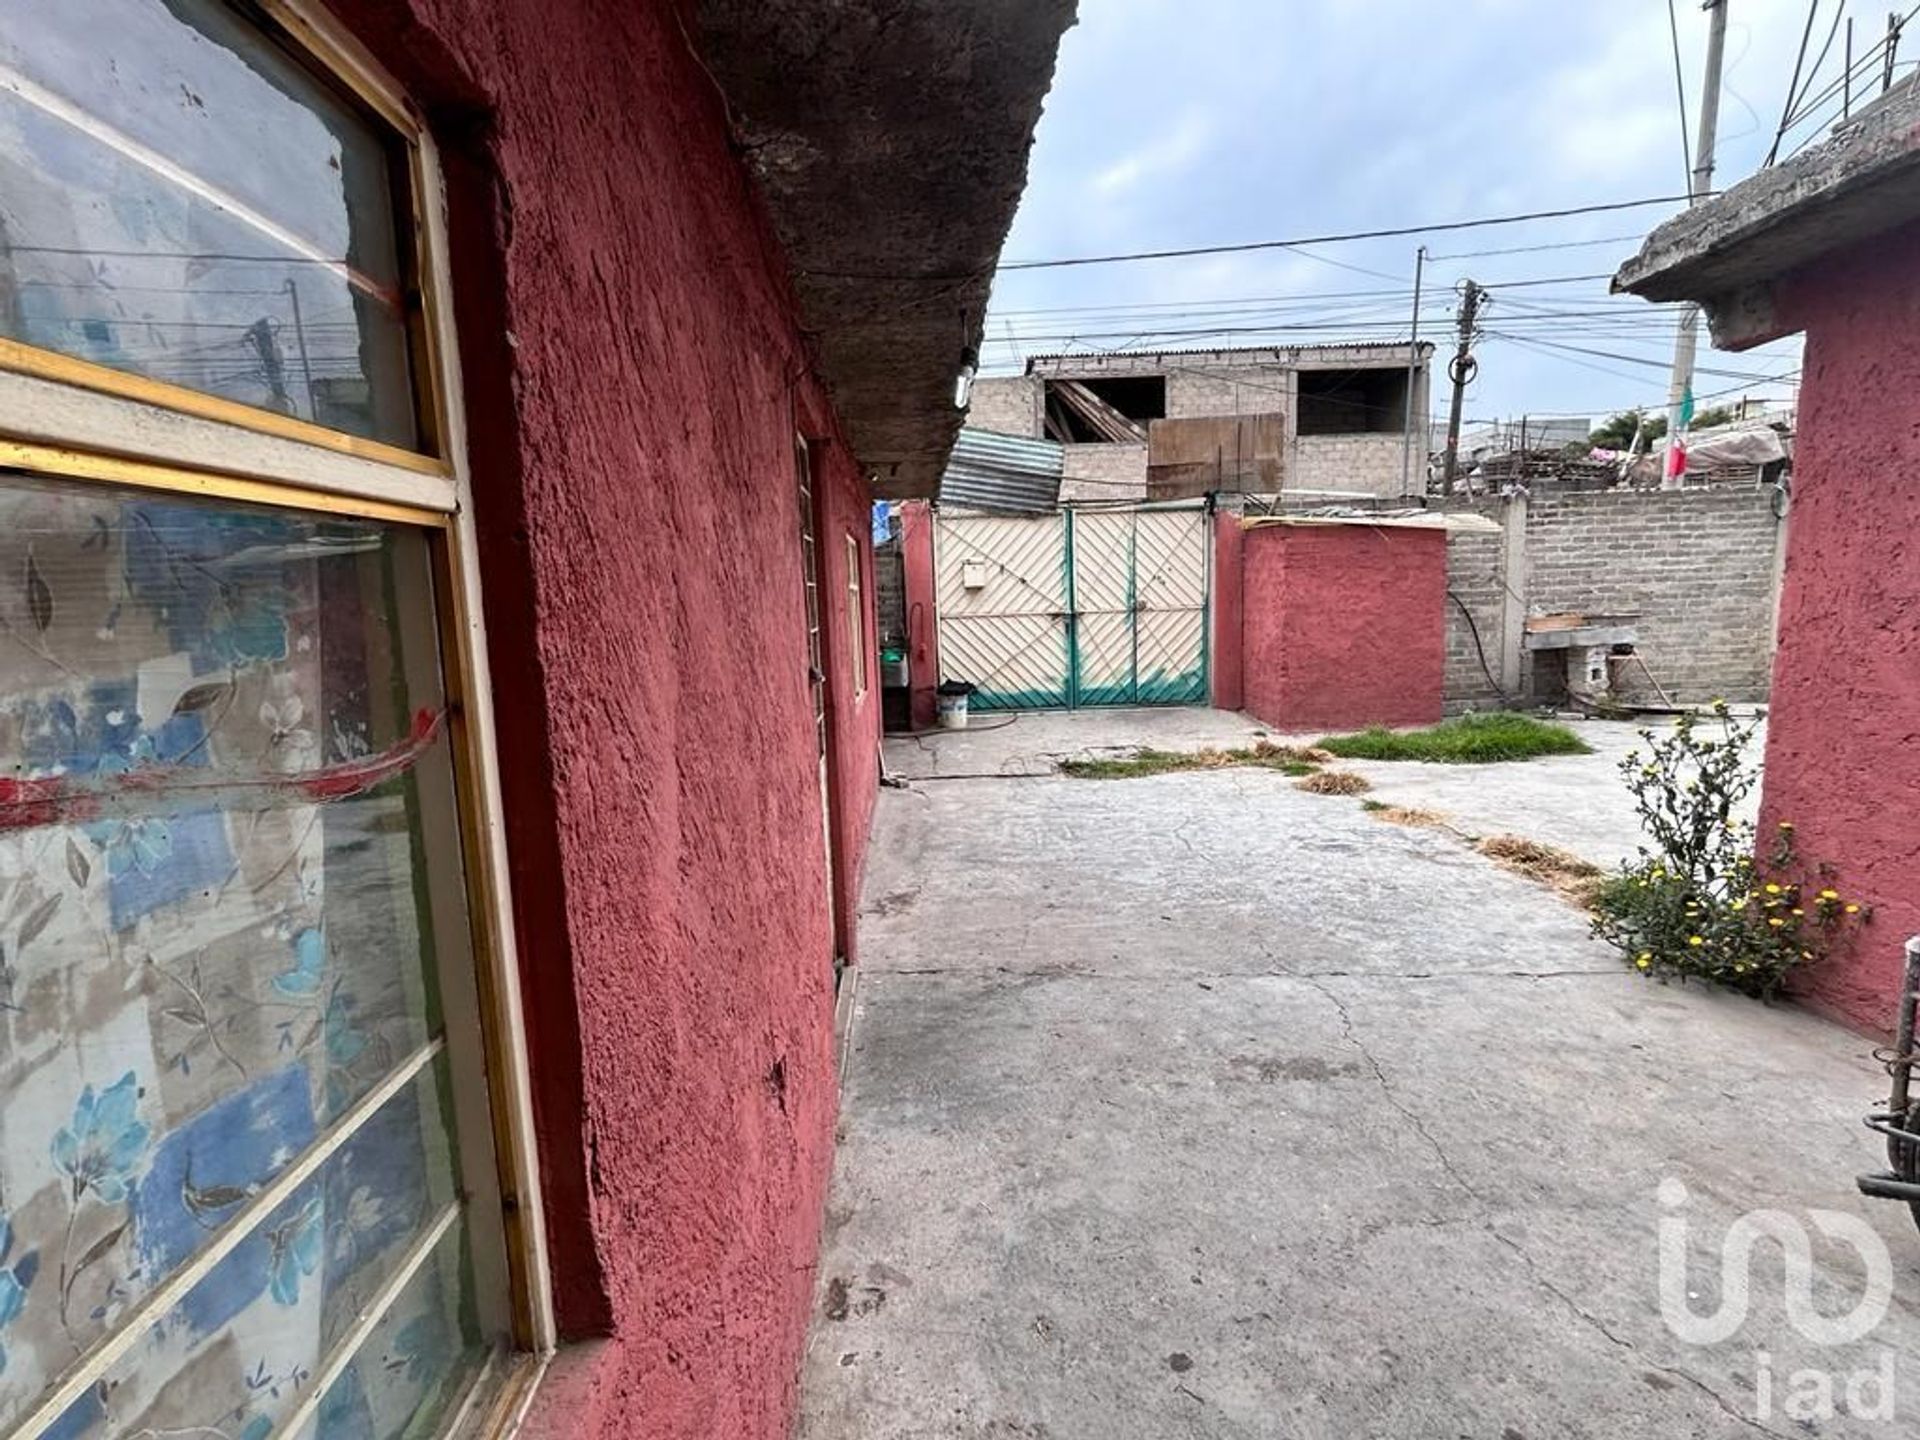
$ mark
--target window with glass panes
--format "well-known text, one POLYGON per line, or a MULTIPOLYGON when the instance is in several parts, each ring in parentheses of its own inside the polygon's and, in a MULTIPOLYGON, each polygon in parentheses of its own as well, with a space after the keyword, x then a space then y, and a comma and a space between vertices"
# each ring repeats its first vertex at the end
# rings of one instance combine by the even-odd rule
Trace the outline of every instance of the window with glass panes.
POLYGON ((480 953, 491 930, 488 861, 474 835, 482 749, 464 712, 456 485, 423 278, 421 138, 308 47, 295 8, 207 0, 11 0, 0 34, 0 1437, 420 1437, 479 1422, 513 1373, 526 1281, 502 1205, 502 1157, 516 1142, 489 1087, 508 1045, 480 953))

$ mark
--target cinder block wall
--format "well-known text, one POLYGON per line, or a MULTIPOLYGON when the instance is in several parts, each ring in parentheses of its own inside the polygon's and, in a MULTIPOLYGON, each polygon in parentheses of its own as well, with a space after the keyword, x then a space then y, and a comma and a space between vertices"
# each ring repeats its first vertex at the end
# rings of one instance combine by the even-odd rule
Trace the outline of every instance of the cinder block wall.
POLYGON ((965 421, 967 426, 1004 434, 1035 438, 1042 435, 1041 415, 1043 384, 1038 376, 1015 375, 979 378, 973 385, 965 421))
MULTIPOLYGON (((1448 712, 1498 708, 1503 701, 1498 681, 1502 673, 1505 613, 1505 534, 1457 532, 1450 534, 1447 552, 1445 696, 1448 712)), ((1470 508, 1499 521, 1505 504, 1497 501, 1470 508)))
POLYGON ((1424 457, 1416 453, 1409 468, 1404 437, 1398 433, 1341 435, 1305 435, 1294 437, 1290 466, 1284 482, 1288 490, 1351 491, 1377 497, 1401 496, 1409 483, 1417 490, 1425 490, 1424 457))
MULTIPOLYGON (((1486 708, 1502 701, 1488 670, 1521 702, 1532 699, 1532 659, 1520 653, 1520 625, 1526 616, 1566 612, 1634 615, 1638 650, 1661 690, 1678 703, 1693 703, 1720 697, 1741 701, 1764 701, 1769 692, 1781 522, 1772 514, 1773 491, 1744 484, 1670 491, 1537 491, 1526 502, 1523 537, 1455 532, 1449 537, 1446 699, 1448 711, 1486 708), (1474 644, 1475 626, 1487 660, 1484 668, 1474 644)), ((1521 523, 1510 501, 1492 500, 1451 507, 1487 515, 1508 527, 1521 523)), ((1623 699, 1658 700, 1654 684, 1636 667, 1623 676, 1623 699)))
MULTIPOLYGON (((1777 526, 1770 504, 1771 491, 1743 486, 1665 491, 1600 491, 1531 498, 1527 509, 1527 612, 1638 613, 1636 648, 1654 679, 1677 702, 1765 699, 1769 689, 1776 570, 1774 556, 1777 526)), ((1637 667, 1629 673, 1628 698, 1655 699, 1654 687, 1637 667)))
POLYGON ((1148 449, 1142 444, 1078 444, 1064 447, 1063 478, 1060 496, 1062 502, 1143 500, 1146 495, 1148 449))

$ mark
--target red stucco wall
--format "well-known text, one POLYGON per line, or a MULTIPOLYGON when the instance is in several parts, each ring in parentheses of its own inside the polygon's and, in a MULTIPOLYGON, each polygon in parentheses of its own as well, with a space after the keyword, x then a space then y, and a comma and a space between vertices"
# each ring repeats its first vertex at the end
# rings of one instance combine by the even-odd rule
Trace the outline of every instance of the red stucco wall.
POLYGON ((937 723, 937 693, 939 674, 932 512, 927 501, 909 501, 900 507, 904 591, 909 650, 910 716, 914 729, 929 729, 937 723))
POLYGON ((808 1304, 835 1108, 829 908, 804 633, 793 436, 817 437, 833 726, 841 914, 849 915, 875 785, 879 687, 849 694, 843 537, 852 533, 870 566, 865 489, 811 373, 783 265, 727 137, 718 99, 667 4, 580 0, 339 0, 337 9, 422 103, 447 156, 455 286, 503 759, 509 841, 556 1304, 567 1337, 608 1336, 605 1346, 567 1356, 571 1380, 537 1402, 534 1431, 590 1437, 774 1437, 786 1434, 808 1304))
POLYGON ((1211 704, 1219 709, 1239 710, 1244 702, 1243 605, 1243 536, 1240 516, 1222 510, 1213 516, 1213 558, 1211 606, 1211 704))
POLYGON ((1785 311, 1807 337, 1764 783, 1763 834, 1785 819, 1794 822, 1805 857, 1834 865, 1836 887, 1875 906, 1875 917, 1856 939, 1803 980, 1806 1001, 1861 1029, 1881 1032, 1892 1025, 1905 938, 1920 931, 1920 345, 1920 225, 1825 261, 1783 286, 1785 311))
POLYGON ((1446 554, 1444 532, 1350 525, 1330 526, 1258 526, 1243 533, 1243 661, 1245 709, 1276 729, 1295 732, 1358 726, 1430 723, 1441 719, 1445 653, 1446 554))

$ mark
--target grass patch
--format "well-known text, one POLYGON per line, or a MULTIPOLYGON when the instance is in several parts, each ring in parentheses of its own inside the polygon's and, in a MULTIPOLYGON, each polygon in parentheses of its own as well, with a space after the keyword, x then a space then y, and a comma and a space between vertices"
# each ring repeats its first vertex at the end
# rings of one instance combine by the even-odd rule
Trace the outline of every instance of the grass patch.
POLYGON ((1513 835, 1498 835, 1479 840, 1474 847, 1501 866, 1547 886, 1580 908, 1592 908, 1607 882, 1606 872, 1599 866, 1552 845, 1513 835))
POLYGON ((1316 747, 1343 758, 1466 764, 1503 762, 1553 755, 1590 753, 1590 747, 1566 726, 1517 713, 1499 712, 1455 717, 1421 730, 1393 731, 1381 727, 1321 739, 1316 747))
POLYGON ((1250 747, 1227 749, 1209 747, 1187 753, 1143 748, 1127 756, 1060 761, 1058 772, 1077 779, 1120 779, 1187 771, 1206 770, 1243 766, 1272 769, 1291 776, 1311 775, 1318 765, 1331 757, 1322 752, 1276 744, 1263 740, 1250 747))
POLYGON ((1371 783, 1359 774, 1343 771, 1320 771, 1296 781, 1296 788, 1315 794, 1347 796, 1362 794, 1372 789, 1371 783))

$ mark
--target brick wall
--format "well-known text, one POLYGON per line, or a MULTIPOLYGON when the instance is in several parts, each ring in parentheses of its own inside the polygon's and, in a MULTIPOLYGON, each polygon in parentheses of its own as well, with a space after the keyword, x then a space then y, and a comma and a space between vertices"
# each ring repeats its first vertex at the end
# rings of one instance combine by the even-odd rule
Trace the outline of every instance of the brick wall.
MULTIPOLYGON (((1399 433, 1384 434, 1310 435, 1295 437, 1285 482, 1287 489, 1361 492, 1370 496, 1396 497, 1404 493, 1407 470, 1405 438, 1399 433)), ((1418 453, 1414 454, 1412 483, 1416 489, 1424 489, 1424 474, 1418 453)))
MULTIPOLYGON (((1447 547, 1447 574, 1445 688, 1446 709, 1451 713, 1499 708, 1502 698, 1497 683, 1501 673, 1505 599, 1505 534, 1501 532, 1452 532, 1447 547)), ((1470 508, 1497 521, 1502 518, 1503 502, 1494 502, 1470 508)))
POLYGON ((899 522, 895 519, 895 537, 874 549, 875 603, 875 620, 878 643, 883 644, 904 642, 907 632, 904 567, 900 540, 897 533, 899 522))
POLYGON ((1142 500, 1146 497, 1147 447, 1141 444, 1077 444, 1064 447, 1062 502, 1126 500, 1142 500))
MULTIPOLYGON (((1771 491, 1743 486, 1665 491, 1597 491, 1533 498, 1528 505, 1526 544, 1528 578, 1525 593, 1529 612, 1636 613, 1637 649, 1655 680, 1676 702, 1766 697, 1771 666, 1776 524, 1769 503, 1771 491)), ((1633 668, 1626 699, 1656 698, 1644 671, 1633 668)))
POLYGON ((1041 411, 1042 383, 1038 377, 1018 375, 980 378, 973 385, 965 421, 966 426, 1005 434, 1036 438, 1042 436, 1041 411))
MULTIPOLYGON (((1767 698, 1770 678, 1779 525, 1771 510, 1772 491, 1741 485, 1693 487, 1682 491, 1538 491, 1526 502, 1523 543, 1516 555, 1505 534, 1453 532, 1448 545, 1448 587, 1472 616, 1472 627, 1454 599, 1448 599, 1446 697, 1449 711, 1495 706, 1501 698, 1486 670, 1500 677, 1520 648, 1520 636, 1508 630, 1519 616, 1569 612, 1631 616, 1637 651, 1667 697, 1684 704, 1720 697, 1748 702, 1767 698), (1487 666, 1473 644, 1476 626, 1487 666), (1509 609, 1510 590, 1521 603, 1509 609)), ((1620 676, 1622 699, 1651 702, 1661 697, 1646 672, 1632 666, 1620 676)), ((1459 506, 1511 525, 1510 501, 1490 500, 1459 506)), ((1517 701, 1533 697, 1533 658, 1519 655, 1517 701)))

